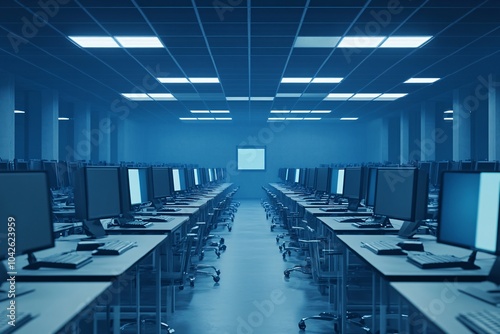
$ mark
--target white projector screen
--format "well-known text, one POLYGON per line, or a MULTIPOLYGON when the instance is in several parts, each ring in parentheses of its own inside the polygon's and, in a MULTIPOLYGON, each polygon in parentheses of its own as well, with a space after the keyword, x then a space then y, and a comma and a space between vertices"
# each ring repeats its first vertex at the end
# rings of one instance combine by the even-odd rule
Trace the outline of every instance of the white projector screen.
POLYGON ((237 147, 237 156, 238 170, 265 170, 265 154, 266 152, 265 147, 237 147))

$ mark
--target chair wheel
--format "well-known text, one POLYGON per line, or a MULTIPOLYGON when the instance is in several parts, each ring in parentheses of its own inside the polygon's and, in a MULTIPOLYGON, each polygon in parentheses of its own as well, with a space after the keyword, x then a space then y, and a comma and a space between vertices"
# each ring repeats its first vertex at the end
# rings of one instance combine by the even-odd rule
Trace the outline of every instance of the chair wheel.
POLYGON ((217 256, 217 258, 220 258, 221 253, 220 252, 216 250, 215 253, 217 256))
POLYGON ((228 231, 231 232, 232 228, 233 227, 228 226, 228 231))
POLYGON ((214 282, 218 283, 220 281, 220 277, 218 276, 213 276, 213 278, 214 282))
POLYGON ((226 245, 222 245, 219 247, 221 249, 219 250, 226 251, 227 247, 226 245))
POLYGON ((279 251, 282 252, 283 250, 282 246, 279 246, 279 251))
POLYGON ((306 326, 305 321, 301 320, 300 322, 299 320, 298 326, 300 330, 305 330, 306 328, 306 326))
POLYGON ((290 278, 290 271, 289 270, 285 270, 284 273, 285 278, 290 278))
POLYGON ((288 255, 291 256, 291 252, 292 251, 288 250, 288 255))
POLYGON ((282 256, 283 260, 287 259, 286 258, 286 252, 285 252, 281 254, 283 255, 282 256))
POLYGON ((219 244, 223 245, 225 243, 225 239, 224 238, 220 238, 219 243, 219 244))
POLYGON ((279 243, 279 237, 276 237, 276 243, 279 243))
POLYGON ((178 290, 184 290, 184 286, 182 285, 181 284, 178 288, 180 289, 178 290))
POLYGON ((199 255, 199 259, 201 262, 204 258, 204 255, 202 254, 199 255))
POLYGON ((221 274, 221 271, 220 270, 216 270, 216 274, 219 275, 221 274))

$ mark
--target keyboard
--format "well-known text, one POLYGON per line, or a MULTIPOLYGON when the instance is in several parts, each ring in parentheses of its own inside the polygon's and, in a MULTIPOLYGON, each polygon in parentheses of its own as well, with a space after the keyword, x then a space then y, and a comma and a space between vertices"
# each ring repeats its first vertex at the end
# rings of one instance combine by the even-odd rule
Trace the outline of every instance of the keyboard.
POLYGON ((473 331, 474 333, 481 334, 495 334, 500 333, 500 310, 486 310, 472 311, 464 313, 459 314, 457 320, 473 331))
POLYGON ((130 249, 134 247, 136 247, 136 243, 134 242, 118 240, 114 240, 108 242, 104 245, 97 248, 92 254, 95 255, 119 255, 130 249))
POLYGON ((405 255, 406 253, 399 247, 394 244, 391 243, 386 241, 373 241, 371 242, 363 243, 362 247, 363 247, 369 250, 378 255, 405 255))
POLYGON ((145 228, 152 225, 152 222, 150 221, 130 221, 128 222, 127 222, 120 224, 120 227, 125 228, 145 228))
POLYGON ((181 210, 180 208, 168 208, 164 207, 159 210, 157 211, 160 212, 177 212, 181 210))
POLYGON ((347 212, 347 207, 343 208, 340 208, 336 207, 338 208, 333 207, 335 208, 328 207, 324 207, 319 209, 325 212, 347 212))
POLYGON ((407 261, 423 269, 432 269, 445 268, 460 267, 464 266, 467 262, 460 259, 452 255, 439 255, 428 253, 420 253, 418 254, 408 254, 407 261))
POLYGON ((62 253, 56 254, 46 257, 39 259, 34 265, 34 267, 60 268, 63 269, 77 269, 93 261, 91 255, 74 252, 70 252, 68 253, 62 253))
POLYGON ((338 221, 341 223, 356 223, 365 222, 365 219, 361 218, 346 218, 338 221))
POLYGON ((20 311, 17 307, 15 314, 15 326, 10 325, 9 322, 11 320, 9 316, 10 312, 7 308, 0 310, 0 319, 3 319, 0 322, 0 333, 4 334, 8 334, 12 333, 20 327, 22 326, 32 319, 34 318, 31 313, 20 311))
POLYGON ((152 216, 145 218, 142 219, 143 222, 150 222, 148 223, 157 222, 169 222, 173 220, 174 219, 173 217, 163 216, 152 216))
POLYGON ((358 228, 379 228, 383 227, 382 224, 381 224, 377 222, 367 220, 367 221, 358 222, 356 223, 352 223, 352 225, 358 228))

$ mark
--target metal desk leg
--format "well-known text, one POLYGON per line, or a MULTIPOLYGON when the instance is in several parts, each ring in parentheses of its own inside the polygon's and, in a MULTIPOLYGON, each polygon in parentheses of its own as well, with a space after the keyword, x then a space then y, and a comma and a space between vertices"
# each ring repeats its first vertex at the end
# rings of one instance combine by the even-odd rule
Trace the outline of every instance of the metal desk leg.
MULTIPOLYGON (((116 300, 115 305, 112 306, 113 314, 113 333, 115 334, 119 334, 121 331, 120 327, 121 317, 120 312, 121 314, 121 292, 118 288, 118 292, 116 295, 116 300)), ((115 282, 119 288, 121 285, 122 287, 121 282, 121 277, 119 277, 115 282)))
POLYGON ((388 295, 389 291, 388 290, 388 286, 387 281, 386 283, 384 279, 379 279, 380 281, 380 285, 379 283, 380 289, 380 333, 386 333, 387 331, 387 319, 388 299, 389 299, 388 295))
POLYGON ((154 253, 154 258, 156 270, 156 318, 155 316, 156 324, 156 333, 159 334, 161 333, 161 264, 160 247, 157 247, 157 248, 154 253))
POLYGON ((141 330, 141 319, 140 314, 141 316, 140 296, 140 272, 139 267, 140 266, 136 265, 136 278, 135 276, 136 282, 136 315, 137 333, 139 333, 140 334, 141 330))

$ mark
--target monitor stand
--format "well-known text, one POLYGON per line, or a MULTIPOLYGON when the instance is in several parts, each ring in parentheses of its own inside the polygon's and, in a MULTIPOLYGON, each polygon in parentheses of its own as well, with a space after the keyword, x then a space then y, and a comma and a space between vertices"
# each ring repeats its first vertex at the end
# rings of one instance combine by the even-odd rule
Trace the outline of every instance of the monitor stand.
POLYGON ((402 238, 409 239, 413 239, 413 237, 417 232, 420 225, 420 221, 416 222, 406 221, 404 221, 398 233, 398 236, 402 238))
POLYGON ((461 292, 481 300, 500 308, 500 261, 498 257, 494 263, 488 276, 487 281, 494 283, 496 285, 496 289, 491 289, 481 288, 470 286, 457 289, 461 292))
POLYGON ((16 284, 15 277, 13 281, 15 285, 12 287, 16 287, 11 291, 11 279, 10 281, 11 276, 8 272, 7 269, 3 263, 0 263, 0 287, 2 284, 7 284, 7 288, 6 286, 5 289, 0 289, 0 302, 11 299, 13 300, 17 297, 34 291, 36 289, 29 289, 23 288, 16 284))
POLYGON ((94 219, 96 220, 83 220, 83 227, 85 231, 85 232, 88 236, 89 237, 84 240, 89 240, 94 239, 103 238, 107 236, 106 232, 100 220, 98 219, 94 219))

